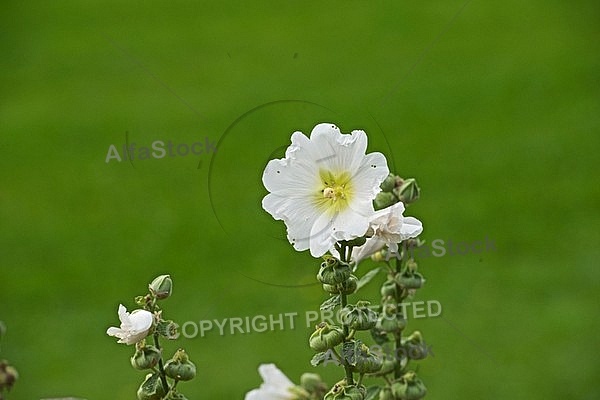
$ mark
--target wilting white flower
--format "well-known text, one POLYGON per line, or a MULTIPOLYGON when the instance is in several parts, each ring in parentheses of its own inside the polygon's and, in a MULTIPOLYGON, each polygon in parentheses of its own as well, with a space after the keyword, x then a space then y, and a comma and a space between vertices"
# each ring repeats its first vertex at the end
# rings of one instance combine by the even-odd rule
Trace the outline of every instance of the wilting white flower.
POLYGON ((422 224, 417 218, 402 216, 405 209, 403 202, 398 202, 389 207, 374 212, 371 218, 369 228, 367 234, 371 236, 363 245, 354 249, 352 256, 352 260, 358 263, 381 249, 387 245, 391 253, 398 253, 398 243, 407 239, 416 237, 423 231, 422 224))
POLYGON ((354 131, 350 134, 342 134, 337 126, 323 123, 314 127, 309 138, 299 131, 292 134, 290 146, 286 150, 285 158, 272 160, 267 165, 263 175, 263 184, 270 193, 265 196, 262 202, 263 208, 278 220, 283 220, 287 227, 287 238, 297 251, 310 250, 312 256, 319 257, 326 253, 339 240, 349 240, 363 236, 369 227, 369 218, 374 212, 372 201, 381 190, 379 186, 389 173, 385 156, 380 153, 365 154, 367 147, 367 137, 364 131, 354 131))
POLYGON ((139 309, 128 313, 125 307, 120 304, 118 311, 119 318, 121 322, 120 328, 112 327, 108 328, 107 334, 119 338, 118 343, 124 343, 128 345, 137 343, 146 337, 153 323, 153 315, 148 311, 139 309))
POLYGON ((295 397, 291 390, 296 386, 273 364, 263 364, 259 366, 258 370, 264 382, 259 389, 254 389, 247 393, 244 400, 283 400, 294 399, 295 397))

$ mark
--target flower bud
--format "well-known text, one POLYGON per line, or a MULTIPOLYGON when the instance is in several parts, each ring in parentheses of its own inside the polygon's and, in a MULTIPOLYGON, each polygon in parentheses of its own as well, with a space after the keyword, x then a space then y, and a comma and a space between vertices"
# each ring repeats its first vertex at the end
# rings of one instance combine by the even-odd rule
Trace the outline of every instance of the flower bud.
POLYGON ((318 374, 310 373, 304 373, 300 379, 301 385, 305 390, 311 394, 315 394, 317 398, 322 398, 327 391, 327 385, 323 382, 321 378, 318 374))
POLYGON ((395 371, 396 363, 400 362, 401 366, 402 367, 406 365, 406 357, 401 360, 397 357, 392 356, 384 355, 382 365, 380 369, 374 373, 369 374, 375 376, 384 376, 391 373, 395 371))
POLYGON ((172 290, 172 281, 169 275, 160 275, 152 281, 149 285, 150 292, 158 299, 164 299, 168 298, 171 294, 172 290))
POLYGON ((334 325, 330 325, 325 322, 322 322, 316 326, 316 330, 311 335, 309 339, 309 344, 312 349, 318 352, 322 352, 332 348, 343 342, 344 338, 344 333, 342 328, 334 325))
POLYGON ((140 386, 137 392, 137 396, 138 400, 161 400, 165 396, 166 392, 166 388, 163 387, 160 377, 158 373, 152 373, 147 375, 144 381, 140 386))
POLYGON ((183 349, 179 349, 172 358, 165 364, 164 368, 166 375, 173 379, 184 381, 188 381, 194 378, 196 374, 196 367, 189 359, 187 355, 183 349))
POLYGON ((344 263, 334 257, 328 256, 324 262, 322 263, 319 271, 317 275, 317 279, 323 284, 334 285, 339 284, 345 282, 349 278, 351 274, 351 270, 350 266, 346 263, 344 263))
POLYGON ((426 358, 428 353, 426 344, 422 336, 421 332, 417 330, 407 337, 402 339, 402 347, 404 347, 409 357, 414 360, 420 360, 426 358))
POLYGON ((339 293, 347 294, 351 294, 355 292, 357 288, 358 284, 358 280, 356 276, 350 275, 346 281, 335 285, 323 284, 323 289, 329 293, 334 294, 341 294, 339 293))
POLYGON ((361 343, 355 347, 353 356, 351 362, 354 371, 363 374, 370 374, 374 373, 378 371, 382 368, 383 363, 383 359, 376 354, 371 352, 369 348, 365 344, 361 343))
POLYGON ((5 324, 1 321, 0 322, 0 340, 6 333, 6 328, 5 324))
POLYGON ((10 366, 6 360, 2 360, 0 363, 0 395, 2 390, 6 389, 10 390, 19 376, 17 371, 14 367, 10 366))
POLYGON ((383 284, 380 291, 382 297, 386 297, 390 296, 394 298, 396 298, 397 294, 397 286, 396 281, 392 279, 387 279, 383 284))
POLYGON ((377 321, 377 313, 372 310, 368 307, 369 302, 358 302, 356 306, 352 305, 348 305, 341 309, 339 316, 344 325, 347 325, 350 329, 357 330, 368 330, 373 328, 377 321))
POLYGON ((400 274, 396 274, 395 281, 402 287, 408 289, 418 289, 422 287, 425 281, 424 277, 419 273, 412 273, 408 271, 404 271, 404 272, 400 274))
POLYGON ((330 391, 325 395, 324 400, 364 400, 366 392, 364 386, 358 387, 354 385, 347 385, 345 380, 342 380, 334 385, 330 391))
POLYGON ((390 173, 381 184, 380 187, 383 192, 392 192, 396 185, 396 177, 394 174, 390 173))
POLYGON ((399 381, 395 382, 392 386, 392 391, 396 399, 403 400, 418 400, 426 396, 427 390, 425 386, 421 380, 417 377, 415 372, 410 371, 401 377, 399 381))
POLYGON ((387 255, 388 253, 387 248, 382 248, 382 249, 376 252, 371 255, 371 260, 373 260, 375 262, 383 262, 387 260, 387 255))
POLYGON ((414 202, 418 200, 420 196, 420 189, 415 179, 413 178, 409 178, 404 180, 403 180, 401 184, 395 188, 393 190, 394 195, 402 202, 405 204, 409 204, 414 202))
POLYGON ((375 210, 378 210, 383 209, 392 205, 398 202, 398 200, 395 195, 389 192, 381 192, 376 195, 376 197, 374 201, 374 206, 375 210))
POLYGON ((387 332, 392 333, 398 332, 406 328, 407 322, 402 316, 398 314, 398 306, 393 303, 385 303, 383 307, 383 311, 379 316, 377 321, 376 328, 383 331, 387 332))
POLYGON ((145 345, 144 342, 139 342, 141 343, 136 344, 136 351, 131 358, 131 365, 136 369, 142 370, 147 369, 151 369, 156 366, 161 357, 161 353, 155 346, 149 345, 145 345))
POLYGON ((386 386, 387 387, 382 387, 379 393, 379 400, 394 400, 394 396, 393 396, 391 388, 386 386))

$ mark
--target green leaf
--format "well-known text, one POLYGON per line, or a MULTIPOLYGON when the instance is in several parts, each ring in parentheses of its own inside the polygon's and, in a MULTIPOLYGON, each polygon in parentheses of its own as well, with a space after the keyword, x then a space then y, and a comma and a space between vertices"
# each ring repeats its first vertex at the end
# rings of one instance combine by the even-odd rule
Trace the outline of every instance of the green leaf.
POLYGON ((359 290, 364 286, 370 282, 379 272, 381 270, 381 266, 376 268, 369 271, 362 277, 360 279, 357 286, 357 290, 359 290))
POLYGON ((322 303, 320 307, 320 310, 327 310, 332 309, 339 305, 341 305, 341 296, 339 295, 334 295, 329 298, 322 303))
POLYGON ((364 400, 373 400, 377 398, 381 389, 379 386, 372 386, 368 388, 365 395, 364 400))
POLYGON ((315 367, 324 362, 327 358, 327 352, 321 352, 314 355, 310 362, 312 366, 316 366, 315 367))
POLYGON ((351 340, 353 341, 344 342, 342 348, 342 353, 341 355, 346 362, 351 366, 356 366, 360 355, 360 348, 363 342, 359 340, 351 340))

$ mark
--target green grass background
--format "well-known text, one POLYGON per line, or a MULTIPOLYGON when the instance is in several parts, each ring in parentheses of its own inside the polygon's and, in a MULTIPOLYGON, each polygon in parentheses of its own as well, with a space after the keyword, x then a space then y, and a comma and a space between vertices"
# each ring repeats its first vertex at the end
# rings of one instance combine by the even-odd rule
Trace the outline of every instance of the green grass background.
MULTIPOLYGON (((408 330, 421 329, 436 355, 419 365, 431 399, 599 399, 598 269, 600 233, 599 136, 600 7, 597 1, 470 2, 446 30, 465 2, 452 0, 433 2, 285 1, 227 2, 157 1, 9 2, 0 14, 0 318, 9 326, 0 351, 22 374, 8 399, 35 399, 70 395, 90 399, 132 399, 144 374, 128 366, 132 348, 117 344, 104 331, 118 322, 116 312, 119 302, 133 308, 133 300, 157 273, 173 274, 174 296, 164 304, 166 316, 181 322, 298 312, 296 329, 220 336, 215 329, 205 336, 166 344, 167 352, 184 346, 198 366, 198 379, 179 386, 189 398, 242 399, 245 392, 261 383, 256 368, 262 362, 276 362, 296 383, 303 371, 312 371, 304 313, 316 309, 325 296, 318 286, 285 287, 313 282, 319 264, 306 252, 297 254, 283 237, 285 227, 261 210, 261 173, 269 158, 280 156, 293 130, 308 132, 318 122, 334 122, 344 130, 366 129, 372 151, 383 151, 398 174, 418 178, 423 198, 406 212, 424 221, 424 240, 495 240, 498 251, 422 260, 419 267, 428 280, 418 299, 440 301, 444 318, 410 320, 408 330), (108 146, 124 144, 126 131, 139 148, 158 140, 189 144, 206 137, 219 143, 217 154, 105 163, 108 146)), ((342 376, 338 369, 332 366, 317 370, 331 385, 342 376)), ((377 284, 370 284, 360 296, 377 302, 377 284)), ((360 274, 373 266, 365 262, 360 274)))

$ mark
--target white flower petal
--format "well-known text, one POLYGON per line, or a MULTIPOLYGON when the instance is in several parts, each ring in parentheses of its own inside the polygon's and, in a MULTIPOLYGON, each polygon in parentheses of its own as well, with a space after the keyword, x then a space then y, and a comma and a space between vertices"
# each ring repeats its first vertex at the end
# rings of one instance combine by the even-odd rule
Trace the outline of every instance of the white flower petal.
POLYGON ((351 260, 358 262, 369 257, 373 254, 382 249, 386 245, 386 241, 378 237, 374 237, 368 239, 362 246, 354 248, 351 256, 351 260))
POLYGON ((137 343, 146 337, 153 323, 153 314, 146 310, 134 310, 131 314, 127 313, 126 308, 120 304, 118 311, 118 315, 121 322, 120 328, 112 327, 108 328, 107 333, 108 335, 119 338, 118 343, 124 343, 128 345, 137 343))
POLYGON ((405 240, 418 236, 422 231, 422 223, 417 219, 413 217, 404 217, 403 214, 405 207, 402 202, 398 202, 389 207, 374 212, 371 216, 369 230, 374 235, 363 245, 353 250, 352 260, 357 263, 378 251, 386 245, 388 246, 391 253, 397 253, 398 249, 397 244, 405 240))
POLYGON ((300 132, 293 134, 284 159, 269 161, 263 174, 263 184, 270 193, 262 200, 263 208, 276 219, 285 221, 288 232, 288 239, 298 251, 310 249, 312 255, 318 257, 326 253, 338 240, 350 240, 364 235, 369 226, 369 220, 374 211, 372 201, 380 190, 379 186, 389 172, 384 155, 379 153, 365 154, 367 146, 367 137, 364 131, 354 131, 350 134, 342 134, 337 126, 330 124, 319 124, 313 128, 310 139, 300 132))
POLYGON ((263 379, 264 382, 259 389, 254 389, 247 393, 244 400, 290 400, 294 398, 293 394, 289 390, 295 386, 274 364, 263 364, 259 366, 259 373, 263 379))
POLYGON ((401 232, 402 240, 404 240, 415 237, 422 233, 423 229, 422 223, 417 219, 413 217, 404 217, 403 222, 401 228, 401 232))

